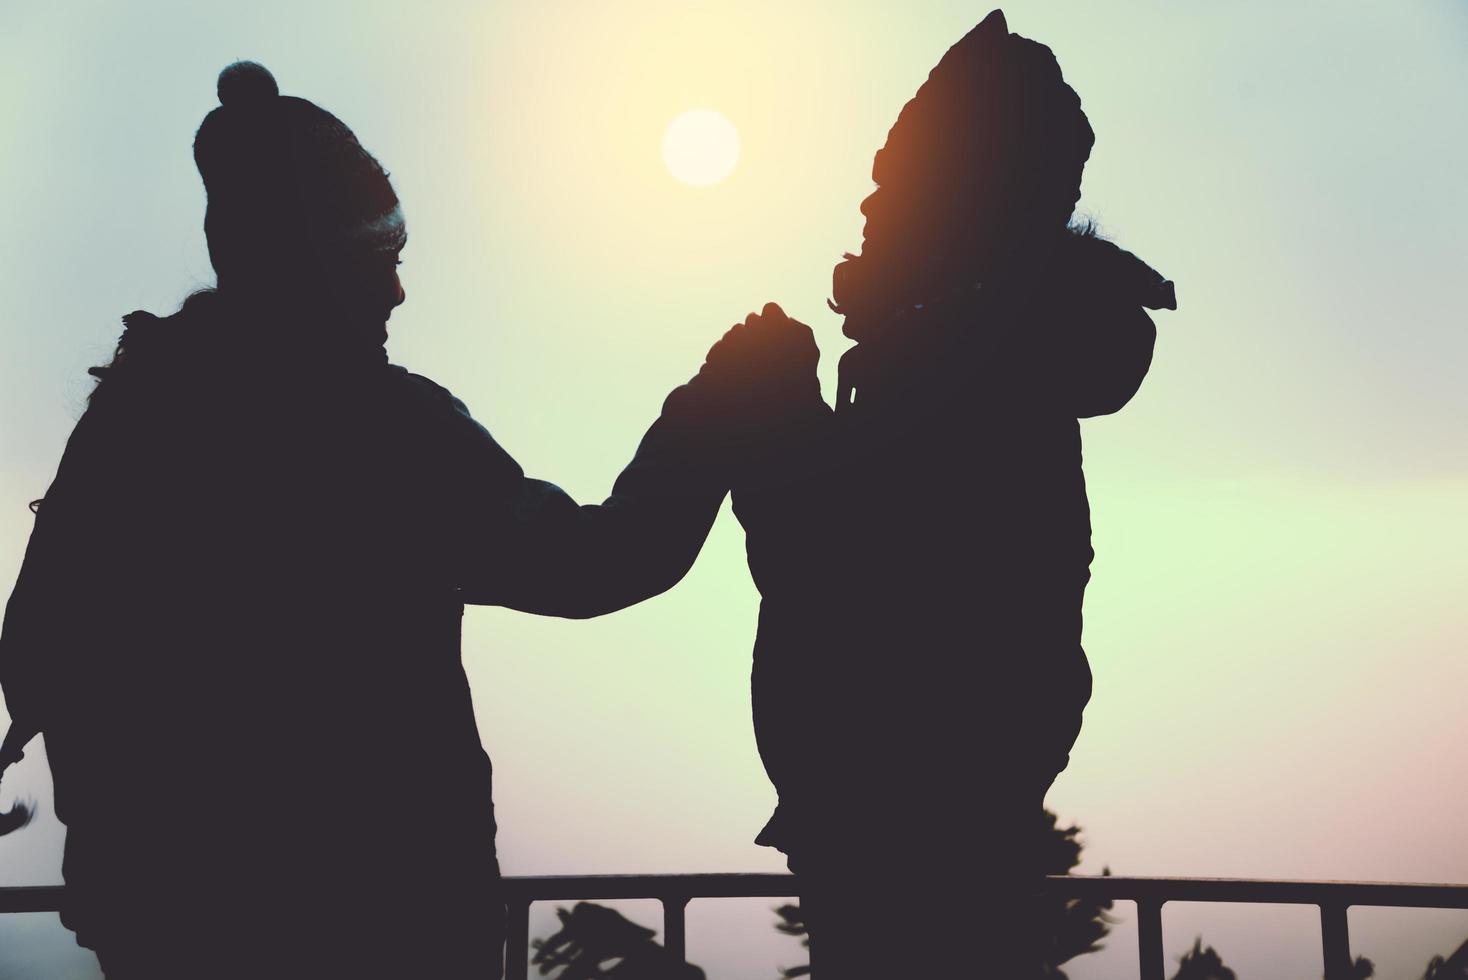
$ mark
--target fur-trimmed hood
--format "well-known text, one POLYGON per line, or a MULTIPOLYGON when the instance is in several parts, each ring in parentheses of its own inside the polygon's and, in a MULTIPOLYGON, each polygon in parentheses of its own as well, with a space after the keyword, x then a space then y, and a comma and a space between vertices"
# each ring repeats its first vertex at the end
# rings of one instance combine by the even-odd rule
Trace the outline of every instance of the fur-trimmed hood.
POLYGON ((1006 387, 1029 384, 1034 391, 1073 403, 1076 417, 1114 412, 1132 396, 1149 366, 1155 331, 1145 310, 1176 309, 1175 284, 1135 255, 1083 228, 1054 240, 999 281, 964 278, 937 295, 901 306, 884 315, 848 314, 842 332, 859 343, 841 357, 837 410, 851 406, 858 388, 873 396, 881 391, 968 388, 977 362, 998 358, 1006 367, 1006 387))

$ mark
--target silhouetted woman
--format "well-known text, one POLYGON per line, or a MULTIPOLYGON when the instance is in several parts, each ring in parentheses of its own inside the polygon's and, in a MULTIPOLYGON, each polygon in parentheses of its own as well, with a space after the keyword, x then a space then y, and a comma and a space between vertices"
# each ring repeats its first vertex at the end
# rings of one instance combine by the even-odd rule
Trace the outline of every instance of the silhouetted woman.
POLYGON ((998 10, 948 52, 902 112, 874 163, 862 252, 836 268, 833 299, 856 346, 842 357, 836 411, 794 385, 784 407, 792 449, 762 491, 735 491, 735 510, 747 529, 750 566, 763 597, 753 679, 758 745, 781 804, 759 840, 785 850, 802 881, 819 975, 828 978, 949 975, 960 959, 979 959, 992 977, 1034 976, 1043 956, 1025 907, 1038 882, 1031 845, 1039 837, 1044 794, 1067 761, 1092 684, 1081 642, 1081 607, 1092 551, 1077 418, 1116 412, 1135 394, 1150 364, 1155 330, 1144 308, 1172 307, 1171 284, 1130 254, 1069 225, 1094 134, 1048 47, 1010 33, 998 10))
POLYGON ((579 618, 611 611, 671 587, 693 562, 725 492, 712 449, 730 388, 705 374, 674 392, 604 505, 580 507, 552 484, 529 479, 449 392, 386 361, 386 321, 404 297, 395 269, 407 236, 389 177, 338 118, 303 99, 282 96, 263 67, 241 62, 219 76, 220 104, 199 127, 193 151, 209 197, 205 228, 218 288, 195 294, 171 317, 133 313, 44 498, 0 642, 0 677, 20 737, 43 731, 54 775, 57 814, 67 827, 64 920, 100 957, 108 977, 498 977, 503 930, 489 760, 480 743, 458 646, 465 601, 579 618))

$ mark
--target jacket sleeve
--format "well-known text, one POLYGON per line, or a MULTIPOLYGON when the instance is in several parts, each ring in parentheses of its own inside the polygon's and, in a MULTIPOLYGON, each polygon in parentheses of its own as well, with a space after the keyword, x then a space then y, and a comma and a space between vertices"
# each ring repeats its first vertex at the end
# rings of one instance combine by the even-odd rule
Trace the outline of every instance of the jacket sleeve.
POLYGON ((1083 418, 1112 414, 1124 407, 1138 391, 1151 365, 1156 333, 1153 321, 1144 309, 1134 306, 1121 308, 1078 325, 1078 329, 1063 332, 1054 365, 1058 381, 1070 404, 1068 414, 1083 418))
POLYGON ((0 639, 0 681, 14 733, 7 741, 18 749, 30 736, 45 729, 54 715, 55 679, 65 675, 62 660, 71 650, 73 634, 87 604, 80 594, 87 588, 89 551, 108 521, 106 493, 87 492, 108 485, 107 462, 109 457, 106 412, 95 406, 87 410, 70 437, 55 478, 45 496, 35 507, 37 514, 19 575, 7 604, 0 639))
POLYGON ((1038 331, 1037 338, 1045 348, 1040 367, 1057 387, 1055 404, 1066 404, 1067 414, 1082 418, 1111 414, 1123 408, 1138 391, 1150 367, 1157 333, 1147 310, 1175 310, 1177 306, 1174 284, 1134 255, 1105 240, 1084 236, 1069 239, 1056 286, 1063 298, 1046 329, 1038 331))
POLYGON ((1107 415, 1123 409, 1139 389, 1151 365, 1156 335, 1155 325, 1143 306, 1107 297, 1096 301, 1082 292, 1080 298, 1065 297, 1056 302, 1043 303, 1026 315, 995 351, 995 382, 1013 403, 1050 414, 1079 418, 1107 415))
POLYGON ((580 505, 555 484, 525 476, 521 467, 471 416, 462 403, 451 397, 458 434, 454 445, 457 523, 466 532, 456 536, 456 574, 463 601, 567 618, 589 618, 627 607, 671 588, 691 569, 727 492, 727 478, 716 463, 719 447, 708 426, 715 421, 694 383, 674 390, 604 502, 580 505))

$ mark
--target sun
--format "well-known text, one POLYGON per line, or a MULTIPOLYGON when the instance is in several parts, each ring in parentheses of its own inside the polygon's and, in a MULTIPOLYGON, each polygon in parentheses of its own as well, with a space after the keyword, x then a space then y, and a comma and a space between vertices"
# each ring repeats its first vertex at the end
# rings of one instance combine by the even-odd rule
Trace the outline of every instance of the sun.
POLYGON ((726 116, 712 109, 694 109, 680 114, 669 123, 662 140, 662 157, 670 173, 681 182, 696 187, 706 187, 722 181, 732 173, 738 161, 740 146, 738 131, 726 116))

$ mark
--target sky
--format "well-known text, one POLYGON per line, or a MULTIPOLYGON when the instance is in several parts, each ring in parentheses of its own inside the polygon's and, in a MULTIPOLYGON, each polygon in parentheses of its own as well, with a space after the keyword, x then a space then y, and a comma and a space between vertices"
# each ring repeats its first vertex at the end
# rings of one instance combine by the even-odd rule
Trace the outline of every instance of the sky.
MULTIPOLYGON (((1085 872, 1468 882, 1468 608, 1460 594, 1468 575, 1468 323, 1461 294, 1468 167, 1468 6, 1458 0, 1383 3, 1035 0, 1005 5, 1011 30, 1050 44, 1097 132, 1079 210, 1178 284, 1179 311, 1160 313, 1152 375, 1124 412, 1082 424, 1097 552, 1084 636, 1096 680, 1084 730, 1048 805, 1085 829, 1085 872)), ((166 313, 212 277, 202 235, 204 195, 189 150, 222 66, 240 57, 266 63, 282 88, 336 112, 391 172, 411 229, 402 274, 408 298, 390 322, 392 358, 450 387, 528 471, 588 501, 603 497, 669 389, 690 377, 722 330, 772 299, 815 329, 828 398, 844 339, 826 302, 832 265, 859 242, 872 153, 929 69, 990 8, 961 2, 433 2, 0 2, 0 297, 0 580, 13 581, 32 520, 24 504, 43 493, 90 386, 84 368, 106 360, 126 311, 166 313), (740 157, 727 179, 699 188, 674 180, 663 163, 662 135, 677 115, 712 108, 736 127, 740 157)), ((602 621, 564 622, 476 608, 466 618, 464 658, 485 743, 495 761, 501 859, 507 874, 783 870, 779 854, 751 844, 774 802, 754 750, 747 681, 757 599, 744 567, 742 533, 726 508, 695 568, 674 591, 602 621)), ((1177 905, 1164 911, 1170 959, 1204 936, 1246 980, 1320 976, 1318 921, 1313 909, 1177 905)), ((772 901, 693 904, 689 953, 716 980, 767 979, 802 953, 773 929, 772 901)), ((1468 938, 1468 913, 1353 910, 1353 949, 1376 960, 1380 980, 1416 980, 1429 958, 1468 938)), ((40 801, 37 824, 0 841, 0 885, 58 882, 62 829, 51 814, 44 752, 32 752, 0 790, 40 801)), ((50 916, 0 916, 0 977, 95 978, 97 968, 50 916)), ((1109 949, 1069 967, 1074 980, 1135 976, 1134 924, 1123 906, 1109 949)), ((390 773, 383 799, 412 793, 413 773, 390 773)), ((534 929, 548 933, 552 909, 536 907, 534 929)))

